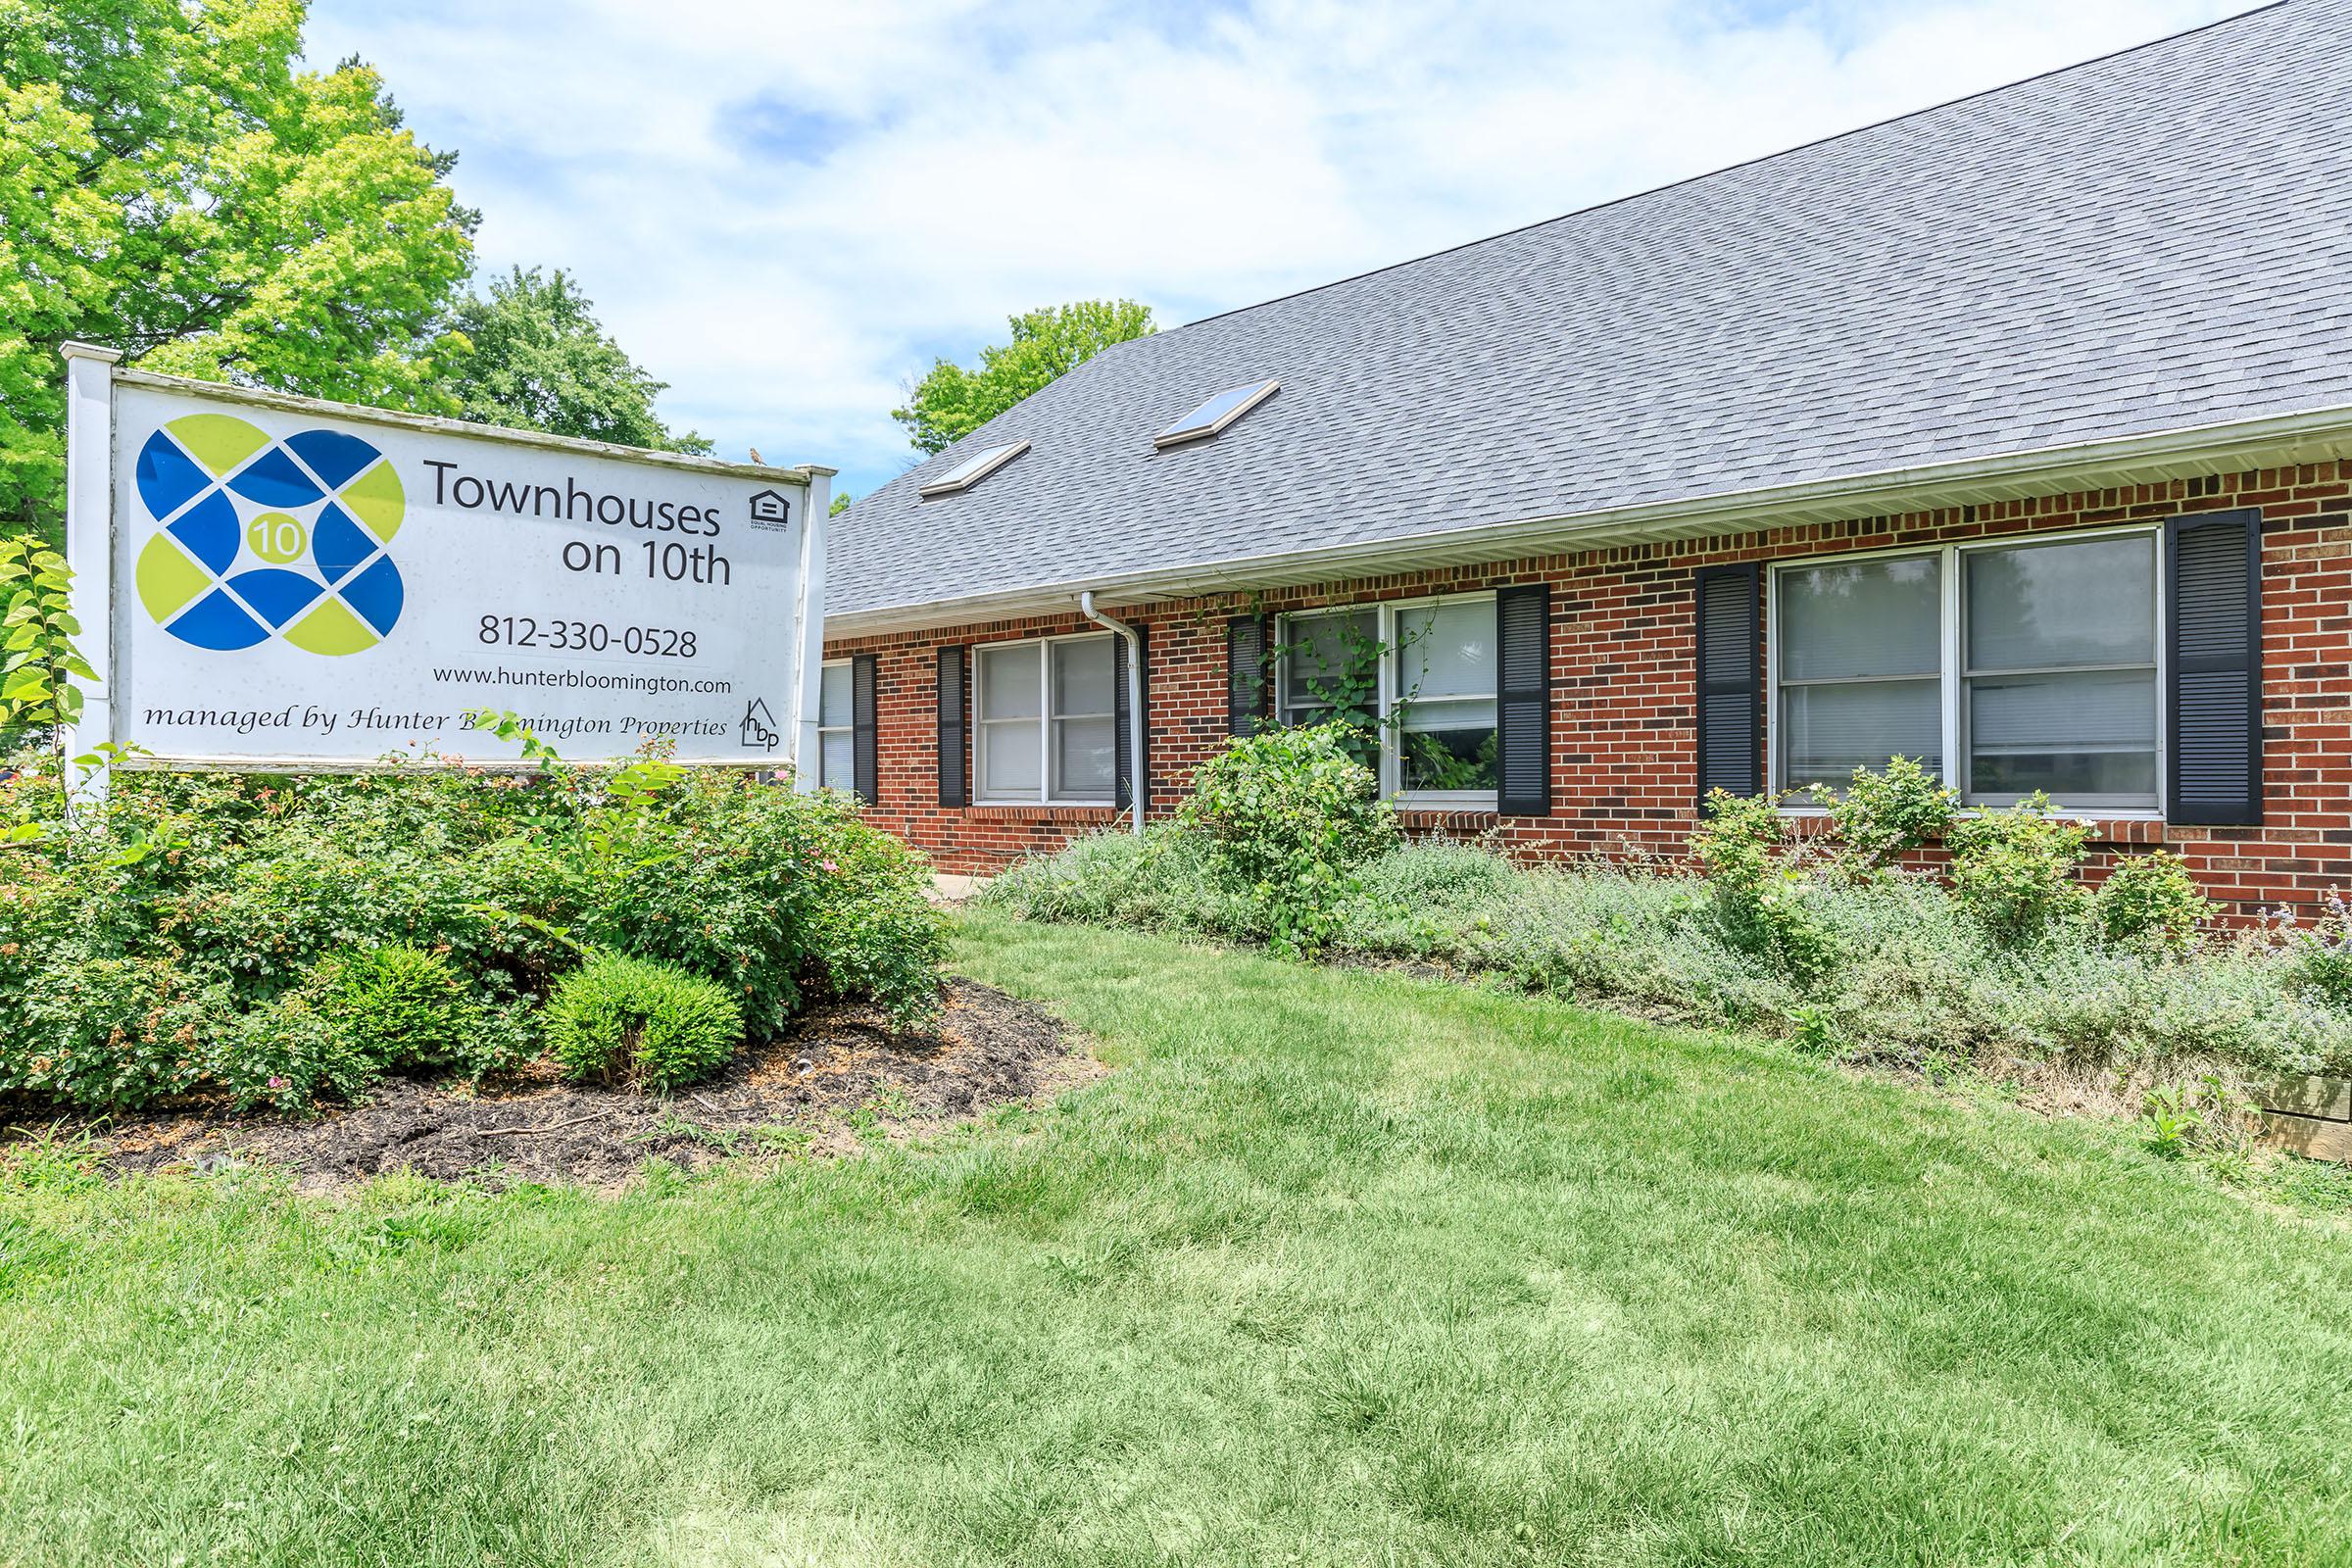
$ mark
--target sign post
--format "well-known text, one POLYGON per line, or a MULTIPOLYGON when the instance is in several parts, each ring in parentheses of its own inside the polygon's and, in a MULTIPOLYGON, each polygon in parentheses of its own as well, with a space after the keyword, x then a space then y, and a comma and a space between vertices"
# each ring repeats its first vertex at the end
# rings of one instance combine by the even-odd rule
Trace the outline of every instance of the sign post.
POLYGON ((652 735, 673 738, 679 761, 794 767, 800 788, 816 788, 824 541, 831 468, 728 464, 122 370, 110 350, 69 343, 68 541, 82 646, 100 676, 72 741, 79 752, 112 742, 129 766, 354 770, 407 758, 511 761, 509 748, 466 722, 467 711, 515 712, 563 756, 585 760, 627 757, 652 735))

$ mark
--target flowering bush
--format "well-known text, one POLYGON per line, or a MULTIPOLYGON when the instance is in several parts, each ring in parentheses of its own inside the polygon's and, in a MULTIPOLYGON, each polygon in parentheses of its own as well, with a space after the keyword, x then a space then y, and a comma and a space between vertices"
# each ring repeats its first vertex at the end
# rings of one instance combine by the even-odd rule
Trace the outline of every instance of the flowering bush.
POLYGON ((119 773, 110 802, 69 826, 46 820, 0 847, 0 1096, 103 1108, 202 1092, 283 1105, 354 1091, 379 1070, 449 1066, 471 1074, 502 1070, 534 1052, 534 1007, 591 946, 665 962, 723 985, 755 1038, 770 1037, 814 998, 869 997, 906 1027, 934 1014, 946 935, 920 858, 859 818, 842 797, 802 795, 722 770, 685 770, 652 755, 618 766, 542 765, 520 776, 462 767, 352 776, 119 773))

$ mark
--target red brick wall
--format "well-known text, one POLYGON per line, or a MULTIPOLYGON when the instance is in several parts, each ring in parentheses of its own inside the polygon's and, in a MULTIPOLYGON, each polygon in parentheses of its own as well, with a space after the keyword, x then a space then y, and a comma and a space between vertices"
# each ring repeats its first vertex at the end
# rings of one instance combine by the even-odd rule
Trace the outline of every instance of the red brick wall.
MULTIPOLYGON (((1553 813, 1544 819, 1467 813, 1407 817, 1416 827, 1494 835, 1523 854, 1678 852, 1694 816, 1693 580, 1696 567, 2137 521, 2250 506, 2263 511, 2265 825, 2258 828, 2196 827, 2134 819, 2101 823, 2102 863, 2117 850, 2167 845, 2196 868, 2211 893, 2247 910, 2278 903, 2308 904, 2352 880, 2352 463, 2306 466, 1673 543, 1625 547, 1266 592, 1257 602, 1271 612, 1548 580, 1553 586, 1553 813)), ((984 872, 1119 819, 1106 808, 938 808, 936 769, 936 648, 1092 629, 1074 609, 1064 614, 833 641, 828 655, 878 654, 880 794, 871 818, 928 851, 942 869, 984 872)), ((1225 739, 1225 618, 1248 608, 1240 595, 1104 610, 1149 631, 1152 812, 1165 815, 1197 763, 1225 739)))

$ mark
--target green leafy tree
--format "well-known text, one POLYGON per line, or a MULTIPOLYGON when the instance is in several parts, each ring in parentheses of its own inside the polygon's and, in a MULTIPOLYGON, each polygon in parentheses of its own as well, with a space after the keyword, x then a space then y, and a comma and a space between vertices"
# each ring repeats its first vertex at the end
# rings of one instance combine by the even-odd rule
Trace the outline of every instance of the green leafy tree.
POLYGON ((847 491, 832 498, 828 512, 828 516, 836 516, 849 510, 853 497, 847 491))
POLYGON ((591 302, 564 270, 514 268, 507 276, 491 278, 487 293, 470 295, 457 307, 436 349, 440 390, 455 401, 458 416, 481 422, 672 452, 708 454, 712 443, 691 432, 673 433, 656 415, 654 403, 665 385, 634 363, 597 321, 591 302))
POLYGON ((469 269, 472 215, 443 182, 455 156, 425 148, 408 131, 374 70, 350 60, 325 73, 298 71, 304 0, 0 0, 0 529, 30 525, 55 538, 63 493, 63 377, 56 350, 70 337, 110 344, 146 368, 389 406, 446 410, 427 351, 435 325, 469 269))
POLYGON ((1035 310, 1009 318, 1010 343, 982 348, 978 369, 968 369, 943 359, 909 388, 907 406, 893 411, 893 417, 908 429, 911 444, 925 454, 936 454, 1107 347, 1154 332, 1150 307, 1130 300, 1079 302, 1035 310))

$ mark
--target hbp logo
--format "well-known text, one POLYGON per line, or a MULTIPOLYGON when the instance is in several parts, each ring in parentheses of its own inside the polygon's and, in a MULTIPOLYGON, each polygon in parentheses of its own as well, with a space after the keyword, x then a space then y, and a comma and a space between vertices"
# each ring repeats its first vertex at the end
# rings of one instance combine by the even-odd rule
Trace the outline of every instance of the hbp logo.
POLYGON ((134 478, 139 501, 157 527, 135 564, 136 592, 150 615, 172 635, 198 648, 234 652, 276 637, 315 655, 337 656, 365 651, 389 634, 403 611, 404 583, 386 549, 405 516, 405 493, 393 466, 366 439, 318 427, 275 440, 244 419, 209 412, 174 419, 153 434, 139 454, 134 478))

